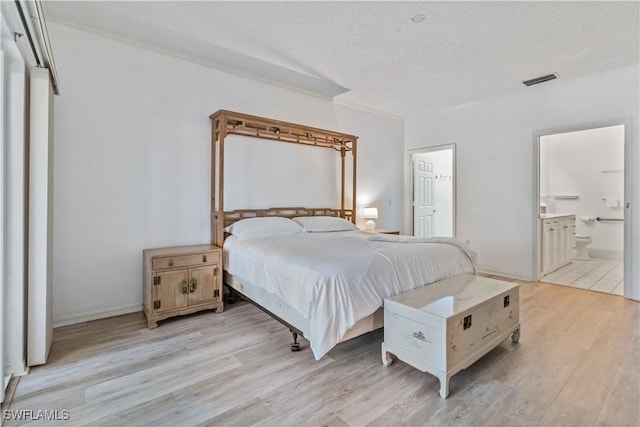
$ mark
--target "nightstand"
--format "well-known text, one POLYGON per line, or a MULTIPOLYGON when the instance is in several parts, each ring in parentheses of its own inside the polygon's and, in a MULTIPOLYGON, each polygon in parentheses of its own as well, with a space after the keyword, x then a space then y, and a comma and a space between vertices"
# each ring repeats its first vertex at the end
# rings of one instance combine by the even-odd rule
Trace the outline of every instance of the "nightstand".
POLYGON ((187 314, 206 309, 212 309, 223 312, 222 285, 222 253, 221 248, 207 244, 143 250, 143 309, 147 319, 149 328, 156 328, 158 321, 174 316, 187 314))
POLYGON ((399 231, 395 230, 378 229, 374 229, 373 232, 376 233, 394 235, 399 235, 400 233, 399 231))

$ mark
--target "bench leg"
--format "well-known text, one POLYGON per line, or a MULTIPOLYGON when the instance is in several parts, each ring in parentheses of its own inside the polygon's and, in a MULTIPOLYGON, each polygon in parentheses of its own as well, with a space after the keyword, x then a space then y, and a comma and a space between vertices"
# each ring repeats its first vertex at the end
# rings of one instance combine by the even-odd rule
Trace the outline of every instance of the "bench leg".
POLYGON ((440 388, 439 392, 442 398, 447 398, 449 393, 449 382, 450 378, 447 374, 443 374, 439 376, 440 388))
POLYGON ((384 342, 381 344, 382 352, 382 362, 384 366, 388 366, 392 364, 393 362, 393 358, 391 353, 390 353, 386 350, 384 342))
POLYGON ((513 343, 517 343, 519 342, 520 334, 520 329, 517 329, 512 333, 511 338, 513 343))

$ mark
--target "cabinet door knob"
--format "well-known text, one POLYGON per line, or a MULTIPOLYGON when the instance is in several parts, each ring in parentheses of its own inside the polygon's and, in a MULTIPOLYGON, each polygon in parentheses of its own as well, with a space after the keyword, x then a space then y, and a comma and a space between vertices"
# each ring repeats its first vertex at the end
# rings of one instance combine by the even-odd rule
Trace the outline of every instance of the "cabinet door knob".
POLYGON ((197 280, 196 278, 192 278, 191 281, 191 285, 189 289, 189 292, 192 293, 196 291, 197 289, 197 280))

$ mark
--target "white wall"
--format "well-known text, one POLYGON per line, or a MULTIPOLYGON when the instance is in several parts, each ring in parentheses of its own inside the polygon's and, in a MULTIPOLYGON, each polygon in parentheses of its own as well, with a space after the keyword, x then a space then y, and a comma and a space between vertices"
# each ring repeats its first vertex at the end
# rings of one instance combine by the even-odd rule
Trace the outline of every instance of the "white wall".
MULTIPOLYGON (((470 239, 472 247, 479 253, 479 268, 508 276, 529 279, 533 277, 533 223, 536 210, 533 199, 536 185, 534 181, 534 150, 533 133, 541 130, 582 126, 607 120, 630 119, 630 160, 633 164, 630 193, 633 197, 633 231, 631 237, 635 253, 640 255, 640 153, 638 149, 639 69, 637 65, 574 80, 559 80, 523 89, 513 95, 472 103, 438 112, 417 112, 406 119, 406 150, 427 145, 457 143, 457 235, 464 239, 470 239)), ((634 264, 633 298, 640 298, 640 272, 637 258, 634 264)), ((405 229, 409 229, 409 219, 405 212, 405 229)))
POLYGON ((548 194, 547 203, 549 213, 563 213, 576 214, 576 234, 591 235, 593 240, 588 249, 593 256, 621 259, 624 247, 623 222, 582 221, 581 217, 623 218, 623 203, 616 207, 607 206, 603 198, 613 198, 620 202, 624 201, 624 126, 612 126, 608 127, 545 136, 540 138, 541 150, 548 154, 547 158, 541 158, 541 194, 548 194), (576 195, 579 199, 554 199, 559 195, 576 195), (543 191, 543 171, 549 174, 546 179, 548 187, 543 191))
MULTIPOLYGON (((208 242, 210 238, 210 114, 221 108, 358 135, 358 193, 369 202, 380 203, 379 227, 399 229, 402 219, 403 123, 387 117, 349 108, 293 91, 232 75, 138 47, 55 24, 48 25, 60 77, 61 95, 55 98, 55 148, 54 229, 54 322, 59 325, 126 312, 140 310, 142 301, 142 249, 147 248, 208 242)), ((244 166, 225 163, 225 168, 244 166)), ((273 160, 265 156, 265 164, 273 160)))
MULTIPOLYGON (((386 119, 362 111, 341 106, 335 106, 337 125, 344 132, 354 134, 359 136, 357 147, 357 189, 358 225, 363 227, 366 221, 360 218, 364 207, 378 207, 379 219, 375 221, 377 228, 395 230, 401 230, 403 218, 403 175, 404 161, 403 154, 404 132, 404 123, 399 121, 386 119), (360 124, 356 129, 355 124, 360 124)), ((347 159, 347 166, 351 163, 347 159)))
POLYGON ((339 157, 334 150, 312 147, 231 135, 225 139, 225 165, 236 165, 235 167, 225 168, 225 183, 224 202, 226 210, 260 208, 275 206, 338 207, 335 202, 340 200, 339 183, 335 160, 339 157))

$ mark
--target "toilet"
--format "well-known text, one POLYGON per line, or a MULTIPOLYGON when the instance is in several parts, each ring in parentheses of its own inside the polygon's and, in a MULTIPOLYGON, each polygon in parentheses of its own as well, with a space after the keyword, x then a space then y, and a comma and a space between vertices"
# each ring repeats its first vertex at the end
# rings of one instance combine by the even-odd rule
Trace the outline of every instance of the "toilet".
POLYGON ((575 259, 580 260, 591 260, 588 253, 586 247, 588 245, 593 241, 590 235, 576 235, 575 241, 576 243, 576 254, 575 259))

